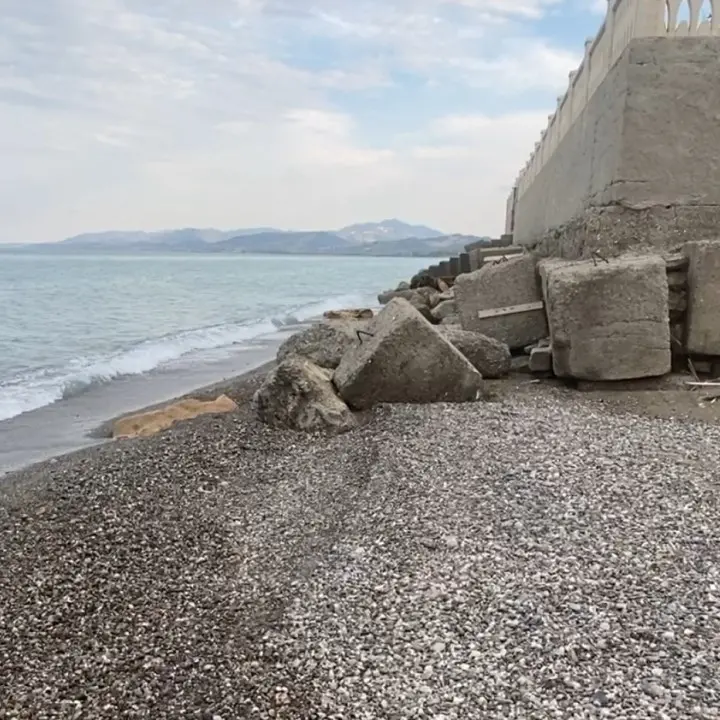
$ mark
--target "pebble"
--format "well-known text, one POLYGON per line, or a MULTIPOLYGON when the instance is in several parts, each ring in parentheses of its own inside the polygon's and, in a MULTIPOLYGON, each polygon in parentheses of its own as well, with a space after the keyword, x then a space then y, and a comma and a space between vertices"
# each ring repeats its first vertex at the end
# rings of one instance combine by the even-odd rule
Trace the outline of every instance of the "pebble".
POLYGON ((152 439, 109 445, 29 469, 13 480, 26 491, 0 496, 0 719, 41 720, 64 717, 115 718, 395 719, 606 718, 711 717, 720 705, 720 609, 716 598, 720 575, 719 484, 720 428, 696 423, 615 414, 582 396, 536 386, 501 403, 378 408, 364 427, 344 436, 308 438, 262 428, 244 414, 196 421, 152 439))

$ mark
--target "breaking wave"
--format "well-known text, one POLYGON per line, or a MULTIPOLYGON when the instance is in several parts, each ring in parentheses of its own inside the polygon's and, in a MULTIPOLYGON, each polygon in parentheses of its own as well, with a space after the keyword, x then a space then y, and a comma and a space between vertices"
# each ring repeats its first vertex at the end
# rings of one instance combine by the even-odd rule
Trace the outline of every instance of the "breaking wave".
POLYGON ((123 377, 145 374, 162 368, 182 358, 206 351, 245 345, 283 329, 289 330, 293 327, 321 316, 327 310, 363 304, 363 297, 345 295, 291 309, 276 316, 240 323, 205 327, 147 340, 134 346, 104 357, 76 358, 62 367, 34 369, 0 382, 0 421, 76 396, 93 388, 123 377))

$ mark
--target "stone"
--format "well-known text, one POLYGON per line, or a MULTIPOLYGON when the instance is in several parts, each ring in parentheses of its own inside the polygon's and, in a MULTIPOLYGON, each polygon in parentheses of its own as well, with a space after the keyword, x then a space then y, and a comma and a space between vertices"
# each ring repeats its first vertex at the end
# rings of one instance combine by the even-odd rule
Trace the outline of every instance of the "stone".
POLYGON ((687 309, 687 292, 684 290, 671 289, 668 296, 668 306, 670 315, 674 317, 685 313, 687 309))
POLYGON ((337 433, 346 432, 356 427, 357 421, 350 409, 337 395, 333 386, 331 371, 320 367, 306 358, 294 355, 282 361, 271 371, 263 384, 253 397, 253 407, 259 420, 272 427, 290 429, 306 432, 326 432, 337 433))
POLYGON ((485 379, 494 379, 508 376, 511 366, 511 354, 507 345, 497 340, 481 334, 464 330, 460 327, 444 325, 440 327, 441 334, 451 342, 455 348, 463 354, 485 379))
POLYGON ((627 380, 636 378, 660 376, 670 371, 671 363, 667 278, 664 259, 656 254, 636 257, 621 257, 605 262, 582 261, 578 262, 543 261, 540 268, 549 320, 554 372, 558 377, 586 380, 627 380))
POLYGON ((686 255, 682 253, 674 253, 665 256, 664 258, 666 263, 666 269, 669 275, 676 272, 681 271, 684 276, 688 267, 688 259, 686 255))
POLYGON ((407 302, 401 299, 394 299, 377 315, 372 326, 373 336, 365 339, 344 356, 333 377, 333 381, 341 397, 352 407, 359 410, 367 409, 378 403, 407 403, 462 402, 476 400, 483 392, 483 378, 466 358, 407 302))
POLYGON ((552 372, 552 350, 550 346, 539 346, 532 349, 529 355, 529 370, 534 373, 544 374, 552 372))
POLYGON ((333 369, 338 366, 342 357, 354 344, 358 342, 357 331, 365 329, 369 323, 360 321, 325 321, 312 326, 291 336, 279 348, 277 354, 278 361, 282 361, 292 355, 298 355, 306 358, 323 368, 333 369))
POLYGON ((385 305, 393 299, 398 297, 409 300, 415 296, 415 291, 410 289, 406 290, 389 290, 382 292, 378 295, 378 301, 381 305, 385 305))
POLYGON ((707 355, 720 355, 720 240, 705 240, 685 243, 684 252, 688 259, 688 301, 686 346, 689 353, 707 355))
POLYGON ((361 308, 359 309, 350 309, 332 310, 326 311, 323 315, 325 319, 334 320, 369 320, 373 318, 374 314, 371 308, 361 308))
POLYGON ((135 414, 121 418, 114 422, 112 428, 112 437, 116 439, 125 439, 139 437, 148 437, 168 428, 178 422, 209 414, 224 414, 238 410, 237 404, 231 399, 225 395, 220 395, 216 400, 204 401, 191 398, 179 401, 154 410, 135 414))
POLYGON ((411 288, 410 284, 406 281, 401 281, 396 288, 397 291, 407 290, 411 289, 411 288))
POLYGON ((444 318, 453 315, 457 314, 456 302, 452 299, 448 299, 441 302, 431 310, 431 314, 436 323, 441 323, 444 318))
POLYGON ((460 326, 460 318, 458 314, 453 314, 447 316, 440 321, 440 326, 460 326))
POLYGON ((441 292, 433 287, 425 286, 419 288, 415 291, 417 297, 421 298, 430 308, 434 308, 440 301, 441 292))
POLYGON ((486 265, 477 271, 459 276, 455 284, 455 297, 463 329, 478 332, 495 338, 508 345, 511 350, 520 349, 547 336, 548 332, 545 311, 541 309, 486 318, 477 317, 480 311, 543 301, 540 286, 536 272, 536 259, 530 254, 523 254, 503 262, 486 265))
POLYGON ((511 364, 511 371, 515 373, 530 373, 529 356, 527 355, 520 355, 512 357, 511 364))
POLYGON ((449 261, 449 274, 453 277, 457 277, 460 273, 460 262, 459 257, 452 257, 449 261))
POLYGON ((423 271, 413 276, 410 282, 410 289, 417 290, 423 288, 428 288, 439 291, 438 284, 438 278, 427 271, 423 271))
POLYGON ((687 273, 680 271, 667 272, 668 286, 671 290, 680 289, 685 289, 687 286, 687 273))
POLYGON ((471 268, 470 257, 469 253, 465 252, 459 255, 459 274, 467 273, 471 272, 471 268))
POLYGON ((414 297, 409 302, 412 307, 425 319, 432 324, 436 324, 436 320, 429 305, 420 297, 414 297))

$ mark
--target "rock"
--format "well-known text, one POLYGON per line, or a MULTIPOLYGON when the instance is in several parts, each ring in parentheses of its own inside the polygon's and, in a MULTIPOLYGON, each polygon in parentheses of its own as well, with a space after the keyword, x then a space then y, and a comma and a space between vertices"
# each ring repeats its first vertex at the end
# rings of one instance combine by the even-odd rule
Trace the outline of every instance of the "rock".
POLYGON ((378 295, 378 301, 381 305, 385 305, 395 298, 402 298, 408 300, 415 296, 415 290, 388 290, 383 292, 378 295))
POLYGON ((553 355, 553 370, 558 377, 570 377, 582 380, 625 380, 663 375, 671 370, 671 362, 667 281, 664 259, 655 254, 639 257, 623 257, 604 262, 568 262, 553 260, 542 262, 540 270, 545 291, 553 355))
POLYGON ((410 284, 410 289, 419 289, 425 287, 438 291, 440 290, 439 286, 438 279, 426 272, 420 272, 411 279, 410 284))
POLYGON ((454 314, 447 316, 441 320, 440 325, 443 326, 460 326, 460 316, 457 314, 454 314))
POLYGON ((313 432, 328 431, 338 433, 349 431, 357 426, 357 420, 347 406, 337 395, 331 381, 332 374, 306 358, 294 355, 279 363, 269 374, 264 383, 253 398, 253 406, 257 416, 261 421, 272 427, 293 429, 305 432, 313 432))
POLYGON ((351 309, 331 310, 324 312, 324 318, 331 320, 371 320, 374 316, 372 309, 366 308, 361 308, 359 309, 351 309))
POLYGON ((437 282, 436 283, 437 290, 442 293, 444 293, 453 288, 441 278, 436 278, 437 282))
POLYGON ((422 297, 414 297, 409 301, 413 308, 425 319, 432 324, 436 324, 436 321, 428 304, 424 301, 422 297))
POLYGON ((511 371, 517 373, 530 373, 530 359, 528 355, 520 355, 512 358, 511 363, 511 371))
POLYGON ((411 289, 410 284, 406 281, 401 281, 396 288, 396 291, 400 291, 407 290, 411 289))
POLYGON ((720 355, 720 279, 720 240, 687 242, 683 250, 688 260, 688 305, 686 346, 689 353, 708 355, 720 355))
POLYGON ((446 317, 453 315, 457 315, 457 310, 455 301, 450 299, 451 300, 445 300, 441 302, 431 310, 431 314, 436 323, 440 323, 446 317))
POLYGON ((440 301, 441 293, 435 289, 430 287, 421 287, 415 291, 417 296, 421 299, 431 308, 435 307, 440 301))
POLYGON ((284 342, 278 350, 277 357, 278 361, 282 361, 292 355, 297 355, 307 358, 321 367, 333 369, 337 367, 342 357, 354 344, 358 342, 357 331, 367 327, 367 322, 328 321, 319 323, 293 335, 284 342))
POLYGON ((687 286, 687 273, 680 271, 673 272, 667 272, 668 285, 671 290, 676 289, 685 289, 687 286))
POLYGON ((378 314, 373 323, 373 337, 366 338, 346 354, 335 372, 333 380, 342 398, 354 409, 367 409, 378 403, 416 403, 472 401, 478 397, 483 389, 482 377, 463 355, 407 302, 401 299, 394 299, 378 314))
POLYGON ((179 401, 161 408, 121 418, 113 423, 112 430, 112 437, 116 439, 124 439, 136 437, 148 437, 168 428, 177 422, 191 419, 205 414, 223 414, 236 411, 238 407, 236 403, 225 395, 221 395, 214 401, 203 401, 191 398, 179 401))
POLYGON ((483 311, 543 301, 536 270, 536 260, 530 253, 510 258, 506 261, 486 265, 477 271, 459 276, 455 284, 455 297, 463 329, 474 331, 493 337, 507 344, 511 350, 520 349, 548 335, 545 311, 541 309, 481 318, 477 315, 483 311))
POLYGON ((529 368, 532 373, 544 374, 552 372, 552 350, 550 346, 539 346, 532 349, 529 355, 529 368))
POLYGON ((462 353, 484 378, 491 379, 503 377, 509 374, 511 366, 511 354, 507 345, 497 340, 481 334, 463 330, 459 327, 447 326, 441 326, 439 330, 444 337, 449 340, 456 349, 462 353))

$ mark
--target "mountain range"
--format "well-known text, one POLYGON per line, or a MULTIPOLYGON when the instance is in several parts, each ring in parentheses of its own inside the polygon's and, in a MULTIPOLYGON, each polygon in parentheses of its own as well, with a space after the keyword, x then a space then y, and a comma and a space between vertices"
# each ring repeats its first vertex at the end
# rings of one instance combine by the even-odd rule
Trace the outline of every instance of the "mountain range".
POLYGON ((108 231, 78 235, 59 242, 22 247, 46 251, 155 252, 175 251, 209 253, 298 254, 362 255, 385 256, 446 256, 462 251, 465 244, 485 239, 466 235, 448 235, 438 230, 422 225, 410 225, 394 218, 378 222, 368 222, 351 225, 332 231, 287 231, 269 227, 228 230, 187 228, 154 232, 132 231, 108 231))

